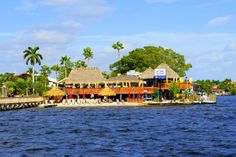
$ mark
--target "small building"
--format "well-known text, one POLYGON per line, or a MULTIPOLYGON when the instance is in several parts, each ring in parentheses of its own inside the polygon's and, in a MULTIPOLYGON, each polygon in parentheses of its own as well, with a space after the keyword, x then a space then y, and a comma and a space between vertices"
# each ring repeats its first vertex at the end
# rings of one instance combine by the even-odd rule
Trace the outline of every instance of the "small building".
POLYGON ((57 79, 56 79, 49 77, 48 78, 49 87, 51 88, 56 86, 58 82, 57 79))

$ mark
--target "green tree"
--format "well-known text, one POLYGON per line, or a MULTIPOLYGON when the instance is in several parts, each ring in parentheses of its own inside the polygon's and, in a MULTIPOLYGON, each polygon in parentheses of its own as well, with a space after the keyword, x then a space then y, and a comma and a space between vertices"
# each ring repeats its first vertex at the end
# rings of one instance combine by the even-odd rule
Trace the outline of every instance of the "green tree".
POLYGON ((70 62, 70 57, 69 57, 65 55, 66 56, 62 56, 60 60, 60 64, 64 66, 64 77, 65 79, 68 75, 68 66, 71 61, 70 62))
POLYGON ((143 47, 145 48, 138 48, 129 52, 130 53, 126 56, 122 57, 122 59, 110 65, 110 70, 112 71, 111 76, 115 76, 119 73, 124 74, 128 72, 130 70, 134 70, 139 72, 143 72, 145 70, 150 67, 154 69, 160 64, 162 63, 166 63, 167 64, 175 71, 181 76, 185 76, 186 75, 185 71, 190 70, 188 69, 192 67, 192 65, 185 62, 185 60, 184 56, 170 49, 166 49, 162 47, 148 46, 143 47))
POLYGON ((102 71, 102 74, 104 78, 109 79, 110 75, 105 71, 102 71))
POLYGON ((37 95, 38 95, 42 96, 44 92, 48 90, 48 88, 45 89, 44 78, 42 75, 40 75, 37 77, 37 81, 35 84, 36 89, 35 87, 36 91, 37 95))
POLYGON ((43 65, 43 67, 42 65, 40 70, 42 77, 43 75, 44 83, 44 89, 46 89, 47 85, 48 77, 51 73, 51 71, 50 67, 49 67, 45 65, 43 65))
POLYGON ((174 100, 175 102, 176 98, 176 97, 180 88, 178 84, 174 83, 172 83, 169 87, 169 89, 168 89, 170 93, 171 100, 175 99, 174 100))
POLYGON ((200 92, 205 92, 203 93, 211 94, 212 92, 212 90, 211 90, 213 86, 213 83, 209 80, 198 80, 194 82, 200 85, 200 92))
POLYGON ((34 69, 35 64, 37 64, 41 65, 41 62, 43 58, 41 54, 39 52, 38 54, 39 47, 33 47, 35 48, 29 47, 28 46, 28 50, 27 48, 23 53, 24 53, 24 58, 26 62, 27 66, 30 62, 30 64, 32 67, 32 77, 33 91, 34 94, 34 81, 35 83, 34 76, 34 71, 35 67, 34 69))
POLYGON ((123 45, 124 44, 118 41, 112 45, 112 48, 117 50, 118 54, 118 62, 120 59, 120 50, 124 49, 123 45))
POLYGON ((52 70, 55 72, 57 80, 58 78, 58 73, 60 69, 59 65, 57 64, 56 64, 52 66, 51 69, 52 70))
POLYGON ((225 80, 219 83, 218 88, 225 90, 227 92, 231 91, 232 85, 232 83, 231 85, 232 80, 227 78, 225 80))
POLYGON ((17 95, 22 94, 26 95, 27 93, 27 84, 26 80, 22 79, 23 78, 18 78, 15 83, 16 84, 15 89, 15 94, 19 94, 17 95))
POLYGON ((83 54, 85 58, 87 60, 87 64, 89 67, 90 63, 90 59, 94 58, 93 57, 93 53, 90 47, 87 47, 86 49, 85 47, 83 51, 85 52, 83 54))
POLYGON ((87 65, 84 61, 80 60, 79 60, 75 62, 75 67, 78 68, 83 67, 87 67, 87 65))
POLYGON ((5 74, 0 74, 0 85, 3 85, 5 83, 3 82, 12 81, 14 82, 17 78, 14 73, 3 73, 5 74))
POLYGON ((9 93, 14 93, 15 91, 16 83, 12 81, 7 81, 3 84, 7 87, 9 93))

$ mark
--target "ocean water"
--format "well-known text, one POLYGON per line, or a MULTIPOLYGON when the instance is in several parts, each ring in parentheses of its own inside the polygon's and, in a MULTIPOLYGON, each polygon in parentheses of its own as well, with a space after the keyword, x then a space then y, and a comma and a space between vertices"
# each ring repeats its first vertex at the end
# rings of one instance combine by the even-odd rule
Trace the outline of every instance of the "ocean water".
POLYGON ((136 156, 134 157, 144 156, 148 157, 157 156, 236 156, 236 97, 226 96, 228 97, 218 97, 218 103, 215 105, 200 105, 178 106, 156 107, 147 107, 91 108, 65 109, 50 108, 48 109, 27 109, 14 111, 0 112, 0 157, 17 156, 28 157, 37 156, 62 156, 67 157, 72 156, 110 156, 136 156))

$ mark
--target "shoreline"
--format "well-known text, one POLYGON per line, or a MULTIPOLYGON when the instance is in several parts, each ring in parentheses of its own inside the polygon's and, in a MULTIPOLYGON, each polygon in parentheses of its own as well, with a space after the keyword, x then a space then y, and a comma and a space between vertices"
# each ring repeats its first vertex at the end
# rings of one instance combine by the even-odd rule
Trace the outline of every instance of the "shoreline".
POLYGON ((216 104, 214 103, 178 103, 180 102, 176 103, 165 102, 159 103, 161 102, 155 103, 148 102, 144 103, 127 103, 129 102, 119 103, 114 102, 112 103, 102 103, 98 104, 98 103, 91 104, 87 103, 81 104, 64 104, 60 103, 48 104, 42 104, 37 107, 40 108, 53 108, 51 107, 58 108, 91 108, 108 107, 156 107, 173 106, 184 106, 197 105, 212 104, 216 104))
POLYGON ((102 107, 140 107, 149 106, 149 105, 142 103, 130 103, 124 102, 126 103, 105 103, 97 104, 99 103, 91 104, 86 103, 84 104, 64 104, 60 103, 56 104, 57 103, 53 104, 43 104, 38 106, 40 108, 44 108, 48 105, 48 107, 53 106, 51 107, 60 108, 88 108, 93 107, 91 108, 102 107))

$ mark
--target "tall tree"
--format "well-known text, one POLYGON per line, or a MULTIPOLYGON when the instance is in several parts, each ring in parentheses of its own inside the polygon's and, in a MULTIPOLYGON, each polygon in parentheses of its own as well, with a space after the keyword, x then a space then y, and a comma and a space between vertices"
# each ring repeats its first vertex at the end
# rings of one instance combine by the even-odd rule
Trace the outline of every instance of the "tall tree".
POLYGON ((30 64, 32 67, 32 76, 33 92, 34 95, 34 82, 35 82, 34 78, 34 74, 35 64, 37 64, 41 65, 41 62, 43 59, 42 55, 39 52, 38 54, 39 47, 33 47, 35 48, 29 47, 28 46, 28 50, 27 48, 23 53, 24 53, 24 58, 26 62, 27 66, 30 62, 30 64))
POLYGON ((192 65, 185 62, 185 60, 184 56, 170 49, 166 49, 162 47, 148 46, 143 47, 145 48, 138 48, 134 50, 130 51, 128 55, 123 57, 118 61, 110 65, 110 70, 112 70, 112 72, 111 76, 115 76, 119 73, 124 74, 128 71, 130 70, 134 70, 139 72, 143 72, 145 70, 150 67, 154 69, 160 64, 162 63, 166 63, 167 64, 175 71, 181 76, 186 76, 185 71, 186 71, 193 66, 192 65))
POLYGON ((67 76, 67 71, 68 65, 70 61, 70 56, 69 58, 66 54, 65 56, 62 56, 60 60, 60 64, 64 66, 64 71, 65 77, 64 78, 68 77, 67 76))
POLYGON ((74 65, 76 67, 74 68, 87 67, 87 65, 84 61, 80 60, 76 61, 74 65))
POLYGON ((90 47, 86 47, 88 48, 84 48, 83 52, 84 50, 83 56, 84 54, 85 59, 87 59, 87 64, 89 67, 90 63, 90 59, 94 58, 93 57, 93 53, 90 47))
POLYGON ((58 78, 58 73, 60 69, 59 65, 57 64, 56 64, 52 66, 51 69, 52 70, 55 72, 57 80, 58 78))
POLYGON ((40 70, 42 77, 43 75, 44 83, 44 89, 46 89, 48 78, 48 77, 51 73, 51 71, 50 67, 49 67, 45 65, 43 65, 43 67, 42 65, 40 70))
POLYGON ((112 45, 112 48, 117 50, 118 52, 118 62, 120 59, 120 50, 124 49, 123 45, 124 44, 118 41, 112 45))

